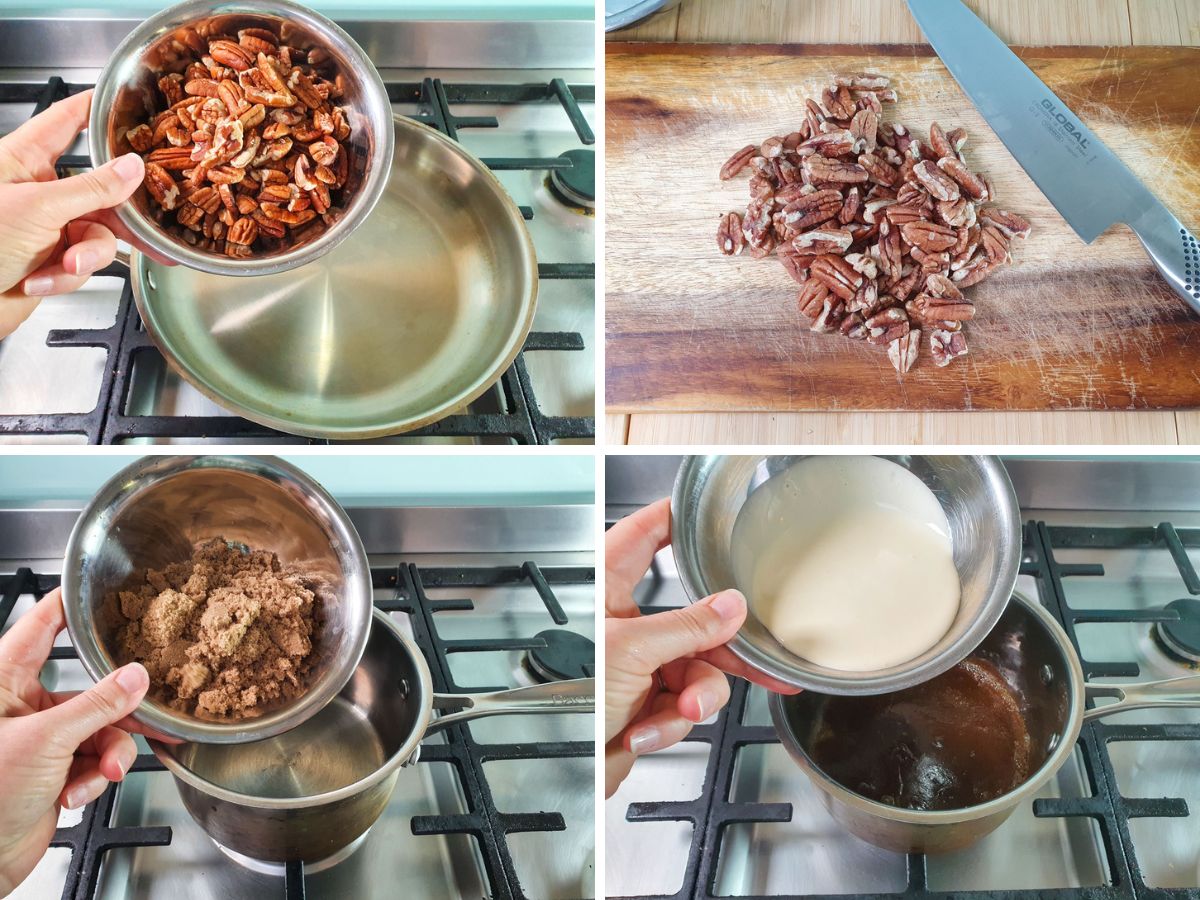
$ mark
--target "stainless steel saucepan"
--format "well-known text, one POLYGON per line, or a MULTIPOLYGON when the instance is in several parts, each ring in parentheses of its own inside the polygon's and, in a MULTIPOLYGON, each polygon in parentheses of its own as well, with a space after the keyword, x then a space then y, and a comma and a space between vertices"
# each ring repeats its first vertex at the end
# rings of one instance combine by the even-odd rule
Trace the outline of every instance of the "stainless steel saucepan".
MULTIPOLYGON (((1079 660, 1064 630, 1040 604, 1015 593, 999 622, 973 654, 991 662, 1013 690, 1031 740, 1030 775, 1022 784, 986 803, 960 809, 924 811, 901 808, 874 801, 846 788, 821 770, 810 755, 823 722, 823 707, 833 698, 810 691, 790 697, 772 694, 769 704, 772 720, 784 746, 820 791, 823 803, 840 824, 865 841, 896 852, 941 852, 959 849, 975 842, 1004 822, 1017 806, 1033 797, 1070 757, 1084 721, 1137 708, 1175 706, 1200 707, 1200 675, 1147 683, 1118 685, 1085 683, 1079 660), (1100 697, 1116 697, 1116 701, 1087 710, 1085 701, 1100 697)), ((839 703, 854 702, 852 698, 837 698, 839 703)))
POLYGON ((395 145, 386 191, 364 223, 326 256, 289 271, 254 277, 220 276, 184 266, 167 267, 135 251, 130 258, 132 290, 146 329, 169 363, 204 395, 252 421, 293 434, 332 439, 363 439, 405 432, 439 420, 482 395, 514 361, 532 325, 538 292, 537 266, 532 242, 517 206, 488 168, 451 139, 411 119, 394 117, 395 145))
POLYGON ((390 616, 376 609, 368 645, 357 669, 340 694, 323 710, 294 729, 264 741, 237 745, 186 744, 171 746, 150 740, 150 747, 174 777, 186 809, 222 849, 260 862, 325 861, 345 850, 366 833, 385 808, 402 768, 416 760, 421 740, 439 729, 480 717, 502 714, 578 713, 595 711, 594 679, 579 679, 485 694, 434 694, 428 665, 417 647, 402 633, 390 616), (434 719, 434 708, 444 713, 434 719))

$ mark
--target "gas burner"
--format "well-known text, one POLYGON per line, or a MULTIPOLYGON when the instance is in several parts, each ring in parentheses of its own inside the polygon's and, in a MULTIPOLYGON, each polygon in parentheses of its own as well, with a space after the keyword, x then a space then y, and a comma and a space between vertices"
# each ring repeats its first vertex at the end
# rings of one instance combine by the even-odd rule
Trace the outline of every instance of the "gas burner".
POLYGON ((548 183, 552 194, 561 202, 568 206, 594 211, 596 206, 595 197, 595 151, 588 149, 574 149, 563 154, 558 158, 569 160, 572 164, 571 168, 551 170, 548 183))
POLYGON ((534 637, 545 642, 546 647, 529 650, 524 663, 535 679, 544 683, 548 682, 587 677, 591 668, 594 664, 595 646, 593 641, 582 635, 562 629, 549 629, 541 632, 534 637))
MULTIPOLYGON (((260 874, 271 875, 283 878, 286 874, 286 864, 281 862, 259 860, 231 849, 213 839, 213 844, 227 857, 240 866, 260 874)), ((304 864, 304 875, 311 875, 327 870, 347 859, 357 851, 365 841, 370 833, 369 829, 345 847, 325 859, 304 864)))
POLYGON ((1153 632, 1155 640, 1169 655, 1192 665, 1200 663, 1200 600, 1189 598, 1181 598, 1166 604, 1165 609, 1177 611, 1179 615, 1179 620, 1155 623, 1153 632))

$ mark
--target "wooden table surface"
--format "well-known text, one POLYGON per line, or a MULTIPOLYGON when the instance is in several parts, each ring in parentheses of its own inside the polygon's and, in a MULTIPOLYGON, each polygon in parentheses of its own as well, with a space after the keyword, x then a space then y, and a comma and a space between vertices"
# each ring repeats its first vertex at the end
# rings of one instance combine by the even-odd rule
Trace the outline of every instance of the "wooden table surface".
MULTIPOLYGON (((1200 411, 1150 412, 778 413, 644 413, 606 416, 606 437, 609 444, 993 444, 1200 444, 1200 411)), ((732 3, 725 0, 683 0, 678 7, 607 38, 613 40, 704 42, 875 43, 924 42, 903 0, 758 0, 732 3)), ((1200 0, 966 0, 1008 44, 1032 45, 1155 45, 1200 46, 1200 0)))

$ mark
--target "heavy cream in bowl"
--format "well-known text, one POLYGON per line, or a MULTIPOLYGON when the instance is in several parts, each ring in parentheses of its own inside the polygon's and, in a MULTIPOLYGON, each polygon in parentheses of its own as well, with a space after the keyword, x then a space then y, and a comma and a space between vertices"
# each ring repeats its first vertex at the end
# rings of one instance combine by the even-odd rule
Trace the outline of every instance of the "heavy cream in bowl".
POLYGON ((948 633, 960 606, 961 584, 954 562, 950 525, 940 502, 920 478, 894 462, 871 456, 807 457, 760 485, 742 505, 732 532, 732 560, 735 580, 747 597, 752 612, 786 649, 814 664, 841 671, 860 672, 882 670, 914 659, 936 645, 948 633))

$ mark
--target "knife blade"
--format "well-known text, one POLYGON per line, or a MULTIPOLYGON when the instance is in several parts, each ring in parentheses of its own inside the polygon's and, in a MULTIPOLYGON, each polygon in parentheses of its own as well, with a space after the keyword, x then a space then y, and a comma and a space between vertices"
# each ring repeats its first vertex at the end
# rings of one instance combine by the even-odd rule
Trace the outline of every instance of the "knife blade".
POLYGON ((1117 222, 1132 227, 1164 279, 1194 309, 1200 313, 1200 250, 1193 235, 1084 123, 961 0, 907 0, 908 6, 936 53, 1003 143, 1081 239, 1088 244, 1117 222))

